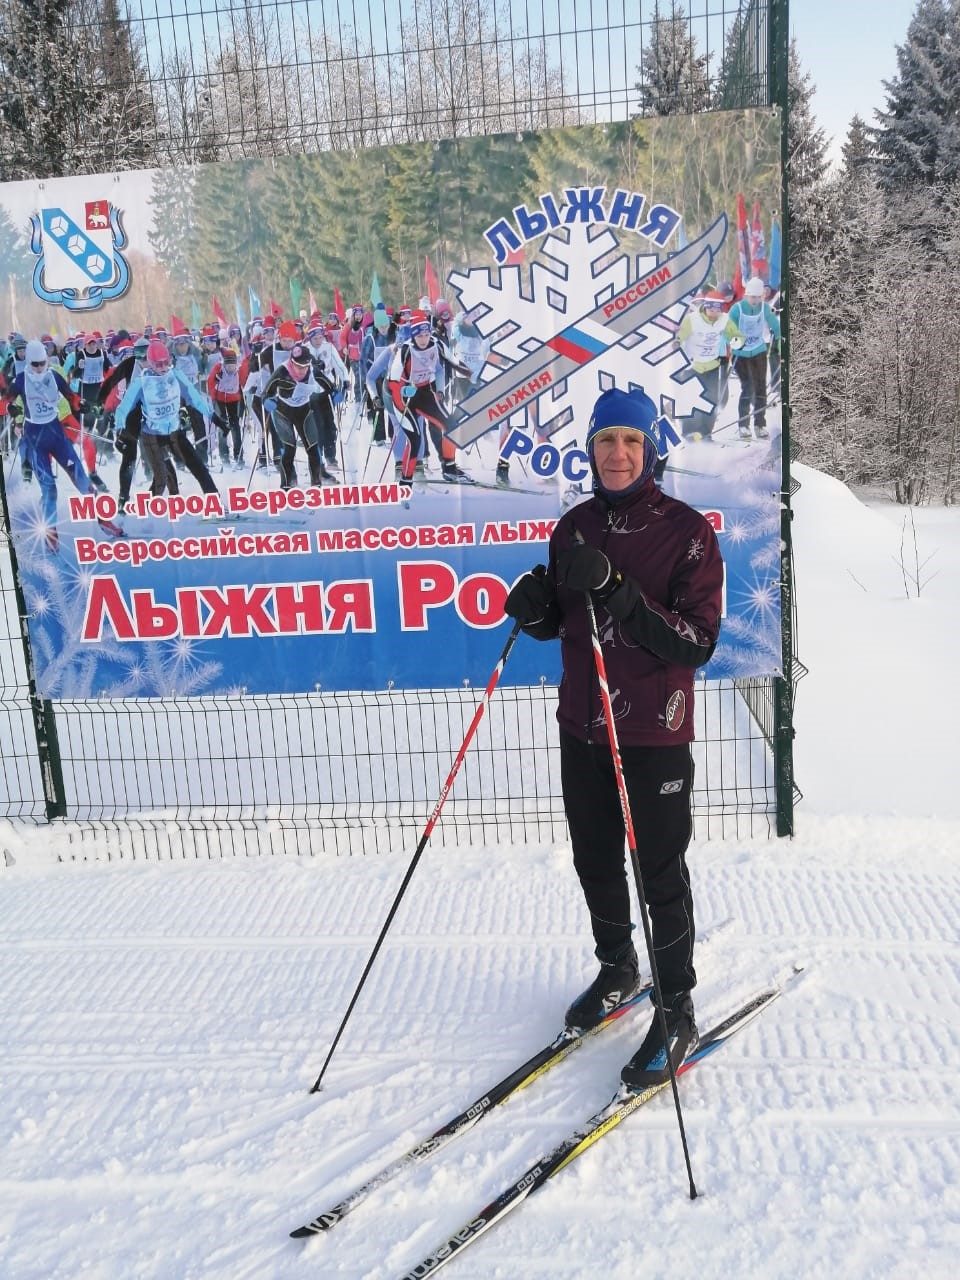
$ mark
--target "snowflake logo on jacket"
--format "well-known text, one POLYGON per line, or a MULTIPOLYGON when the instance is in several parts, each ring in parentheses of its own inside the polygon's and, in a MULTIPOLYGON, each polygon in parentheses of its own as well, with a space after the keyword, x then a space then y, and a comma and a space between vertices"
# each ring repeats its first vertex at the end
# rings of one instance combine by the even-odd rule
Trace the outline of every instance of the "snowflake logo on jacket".
POLYGON ((697 561, 701 560, 704 554, 704 546, 703 539, 699 537, 695 537, 690 540, 687 551, 686 557, 688 561, 697 561))

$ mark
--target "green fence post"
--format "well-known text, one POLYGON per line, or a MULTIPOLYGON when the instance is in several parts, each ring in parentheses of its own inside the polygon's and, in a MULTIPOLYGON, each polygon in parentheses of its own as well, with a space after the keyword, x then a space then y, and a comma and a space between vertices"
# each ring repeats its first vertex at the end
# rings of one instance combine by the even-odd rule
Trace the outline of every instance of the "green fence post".
POLYGON ((20 576, 6 495, 6 478, 0 457, 0 503, 2 507, 2 525, 11 567, 21 639, 23 645, 27 676, 28 697, 35 731, 47 820, 66 816, 66 798, 55 714, 50 700, 41 697, 36 687, 35 670, 29 636, 27 609, 20 576))
POLYGON ((789 256, 790 231, 789 208, 788 87, 789 43, 788 0, 771 0, 769 34, 770 102, 781 110, 782 238, 781 274, 781 398, 782 402, 781 557, 781 615, 782 675, 774 680, 774 763, 778 837, 794 833, 794 800, 795 794, 793 756, 794 601, 792 567, 791 450, 789 387, 790 350, 790 312, 791 296, 789 256))

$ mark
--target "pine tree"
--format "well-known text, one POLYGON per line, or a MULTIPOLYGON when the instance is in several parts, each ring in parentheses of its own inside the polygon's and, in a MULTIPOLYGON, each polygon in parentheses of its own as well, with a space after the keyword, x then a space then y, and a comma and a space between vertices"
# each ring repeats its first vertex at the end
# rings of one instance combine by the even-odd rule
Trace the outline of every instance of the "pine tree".
POLYGON ((195 173, 185 169, 159 168, 154 174, 151 202, 153 217, 149 237, 156 261, 162 266, 176 291, 183 296, 194 294, 195 288, 191 264, 191 246, 197 229, 195 205, 195 173))
MULTIPOLYGON (((6 209, 0 206, 0 263, 4 264, 0 270, 0 285, 5 291, 9 286, 8 281, 12 277, 12 287, 15 292, 19 292, 28 286, 32 271, 31 262, 35 261, 28 252, 27 235, 15 226, 6 209)), ((7 301, 6 297, 0 294, 0 310, 5 310, 7 301)))
POLYGON ((141 53, 133 37, 128 17, 121 14, 117 0, 6 0, 0 8, 0 178, 8 179, 109 171, 146 166, 154 161, 154 110, 141 53))
POLYGON ((791 266, 796 270, 801 269, 804 252, 814 239, 814 224, 820 217, 818 206, 818 189, 828 170, 828 137, 816 122, 812 106, 814 87, 810 75, 802 70, 795 39, 791 39, 788 61, 788 108, 787 134, 788 148, 788 183, 790 222, 791 266))
POLYGON ((62 174, 70 171, 70 139, 66 126, 79 107, 76 89, 75 55, 67 22, 67 9, 41 0, 8 0, 0 9, 0 178, 10 180, 62 174))
POLYGON ((917 182, 931 184, 960 178, 960 0, 919 0, 903 45, 897 47, 898 76, 884 85, 887 95, 887 110, 876 112, 880 124, 873 132, 878 155, 881 183, 886 190, 903 189, 917 182))
POLYGON ((710 106, 709 62, 712 55, 699 53, 696 38, 682 4, 677 0, 670 0, 669 13, 663 14, 657 0, 638 69, 641 78, 634 86, 640 94, 640 115, 686 115, 705 110, 710 106))
POLYGON ((761 8, 759 0, 743 0, 726 35, 721 66, 713 99, 713 106, 718 109, 733 109, 765 105, 766 93, 761 67, 766 54, 761 25, 761 8))
POLYGON ((876 151, 871 131, 859 114, 855 114, 851 120, 846 137, 841 149, 844 173, 848 177, 854 177, 875 168, 876 158, 876 151))
POLYGON ((86 0, 76 6, 74 28, 78 45, 87 51, 87 61, 81 66, 85 81, 83 116, 74 135, 74 148, 78 168, 87 171, 108 171, 148 167, 156 162, 156 112, 148 86, 148 77, 141 46, 134 38, 128 18, 122 14, 117 0, 86 0))

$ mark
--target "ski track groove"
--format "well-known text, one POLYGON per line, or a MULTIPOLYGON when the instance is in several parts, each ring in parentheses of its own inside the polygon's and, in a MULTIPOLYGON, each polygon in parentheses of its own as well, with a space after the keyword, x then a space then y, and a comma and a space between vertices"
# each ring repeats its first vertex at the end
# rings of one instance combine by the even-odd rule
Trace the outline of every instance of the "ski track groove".
MULTIPOLYGON (((5 874, 0 910, 5 1092, 0 1111, 0 1274, 20 1280, 230 1280, 314 1276, 393 1280, 608 1098, 648 1019, 641 1008, 433 1159, 378 1192, 379 1218, 363 1206, 329 1238, 294 1246, 285 1233, 403 1152, 555 1035, 567 1001, 596 970, 566 849, 534 851, 513 871, 510 848, 435 857, 411 890, 317 1096, 308 1093, 407 864, 407 857, 180 864, 70 864, 46 876, 5 874), (58 1230, 50 1232, 51 1200, 58 1205, 58 1230)), ((686 1199, 672 1101, 658 1098, 458 1260, 457 1275, 517 1280, 513 1241, 523 1238, 523 1277, 551 1276, 558 1258, 604 1252, 609 1280, 659 1273, 677 1234, 696 1222, 698 1280, 740 1275, 795 1280, 797 1239, 835 1260, 836 1275, 916 1280, 905 1253, 923 1257, 924 1280, 952 1280, 959 1243, 960 1128, 951 1073, 960 1021, 959 875, 948 869, 884 865, 833 869, 819 850, 809 864, 763 845, 724 858, 710 846, 691 850, 700 931, 718 934, 698 955, 697 1013, 703 1027, 795 960, 808 968, 762 1018, 685 1081, 681 1094, 700 1200, 686 1199), (608 1188, 641 1159, 649 1204, 632 1217, 608 1188)))

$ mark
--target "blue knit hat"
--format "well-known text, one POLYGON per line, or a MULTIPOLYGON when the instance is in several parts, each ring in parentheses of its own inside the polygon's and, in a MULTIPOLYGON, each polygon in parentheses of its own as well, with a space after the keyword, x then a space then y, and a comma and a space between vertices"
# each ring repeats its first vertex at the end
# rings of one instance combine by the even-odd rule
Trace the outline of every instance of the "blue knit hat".
POLYGON ((652 399, 641 389, 626 392, 617 388, 611 388, 601 394, 594 406, 586 438, 586 445, 597 486, 602 489, 596 469, 594 454, 594 443, 597 435, 607 428, 621 428, 636 431, 644 436, 644 466, 637 484, 642 483, 653 473, 661 448, 657 408, 652 399))
POLYGON ((659 447, 659 433, 656 426, 658 411, 652 399, 641 389, 626 392, 617 388, 611 388, 601 394, 595 403, 586 438, 587 450, 592 454, 592 443, 595 436, 602 430, 613 427, 620 427, 639 431, 651 441, 657 451, 659 447))

